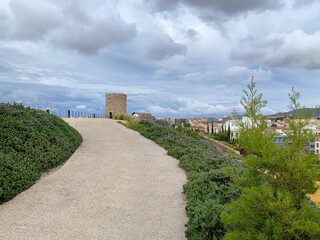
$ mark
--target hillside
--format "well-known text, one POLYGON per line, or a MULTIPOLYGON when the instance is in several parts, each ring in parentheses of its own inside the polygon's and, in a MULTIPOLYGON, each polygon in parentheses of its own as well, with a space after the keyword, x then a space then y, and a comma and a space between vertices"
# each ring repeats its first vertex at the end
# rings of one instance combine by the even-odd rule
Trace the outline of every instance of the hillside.
MULTIPOLYGON (((280 116, 281 117, 286 116, 284 117, 288 116, 291 117, 295 115, 296 113, 296 111, 294 110, 286 112, 279 112, 275 114, 267 116, 270 117, 276 117, 280 116)), ((313 117, 316 117, 320 116, 320 110, 315 108, 305 108, 301 109, 302 113, 305 114, 309 112, 310 111, 315 111, 315 114, 314 112, 313 117)))
POLYGON ((15 196, 35 183, 40 178, 41 174, 59 165, 69 158, 78 147, 82 141, 82 137, 76 130, 72 128, 65 122, 58 117, 47 113, 43 111, 29 108, 19 104, 8 104, 0 103, 0 204, 5 202, 11 199, 15 196))

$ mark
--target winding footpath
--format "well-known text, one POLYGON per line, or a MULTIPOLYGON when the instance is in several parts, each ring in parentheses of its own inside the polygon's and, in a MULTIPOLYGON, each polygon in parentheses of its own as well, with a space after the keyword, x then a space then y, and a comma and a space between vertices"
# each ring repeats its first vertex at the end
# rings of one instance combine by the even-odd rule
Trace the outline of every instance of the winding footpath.
POLYGON ((0 239, 10 240, 15 239, 58 239, 97 240, 130 239, 145 240, 170 239, 177 240, 184 239, 184 224, 188 221, 185 212, 185 201, 182 191, 182 186, 186 181, 185 173, 178 166, 178 161, 167 155, 165 150, 136 132, 128 129, 112 120, 102 119, 66 119, 68 123, 79 131, 83 137, 83 142, 79 148, 67 162, 60 168, 44 177, 33 186, 10 201, 0 206, 0 239))

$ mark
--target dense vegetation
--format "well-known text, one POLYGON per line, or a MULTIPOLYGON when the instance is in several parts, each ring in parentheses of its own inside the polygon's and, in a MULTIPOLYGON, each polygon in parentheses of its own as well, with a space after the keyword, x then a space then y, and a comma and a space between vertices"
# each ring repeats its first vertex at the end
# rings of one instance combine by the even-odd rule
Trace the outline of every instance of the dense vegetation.
POLYGON ((41 176, 41 173, 57 166, 69 158, 78 147, 82 141, 82 137, 76 130, 72 128, 65 122, 58 117, 47 113, 43 111, 29 108, 19 104, 8 104, 0 103, 0 204, 9 200, 35 183, 37 179, 41 176))
POLYGON ((130 128, 139 132, 147 138, 155 142, 167 150, 168 154, 179 160, 179 165, 184 169, 187 174, 188 181, 184 186, 184 191, 188 200, 186 210, 189 221, 187 224, 186 235, 189 239, 195 240, 206 239, 221 239, 225 233, 225 229, 221 221, 220 216, 226 205, 232 199, 240 195, 240 190, 230 187, 230 180, 233 176, 228 173, 233 168, 239 169, 240 163, 235 159, 229 158, 214 154, 207 145, 201 142, 198 135, 182 128, 174 129, 156 125, 146 121, 139 122, 130 122, 126 125, 130 128))
POLYGON ((313 194, 317 191, 316 182, 320 176, 319 167, 317 163, 318 157, 313 153, 306 151, 305 147, 314 136, 306 127, 313 113, 303 114, 302 107, 298 101, 300 96, 293 88, 290 97, 290 108, 297 113, 285 131, 287 135, 286 147, 277 147, 273 142, 274 134, 266 134, 266 128, 264 119, 261 114, 261 109, 265 106, 262 100, 262 94, 258 94, 253 79, 248 86, 248 90, 244 90, 245 96, 240 100, 246 111, 245 115, 251 119, 251 125, 241 124, 239 142, 241 146, 248 154, 244 159, 245 170, 232 179, 235 186, 240 187, 243 191, 242 195, 228 204, 221 216, 222 221, 227 229, 225 239, 235 240, 268 239, 312 239, 316 240, 320 239, 320 210, 307 198, 307 194, 313 194))

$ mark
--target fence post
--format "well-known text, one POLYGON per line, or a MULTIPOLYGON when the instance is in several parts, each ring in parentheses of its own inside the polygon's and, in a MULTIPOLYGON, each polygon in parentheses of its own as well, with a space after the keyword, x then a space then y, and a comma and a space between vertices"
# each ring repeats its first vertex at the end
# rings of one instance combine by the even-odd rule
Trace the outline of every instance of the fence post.
POLYGON ((68 110, 68 118, 70 118, 70 110, 68 110))

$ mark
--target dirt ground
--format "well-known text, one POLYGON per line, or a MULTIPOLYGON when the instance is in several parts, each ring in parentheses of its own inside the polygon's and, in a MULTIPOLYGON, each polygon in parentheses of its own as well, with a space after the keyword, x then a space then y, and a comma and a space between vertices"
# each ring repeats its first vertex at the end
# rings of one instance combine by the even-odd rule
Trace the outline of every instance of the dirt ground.
MULTIPOLYGON (((320 189, 319 189, 316 194, 309 196, 312 198, 310 199, 317 203, 317 206, 320 207, 320 189)), ((319 185, 320 187, 320 181, 316 183, 319 185)))

